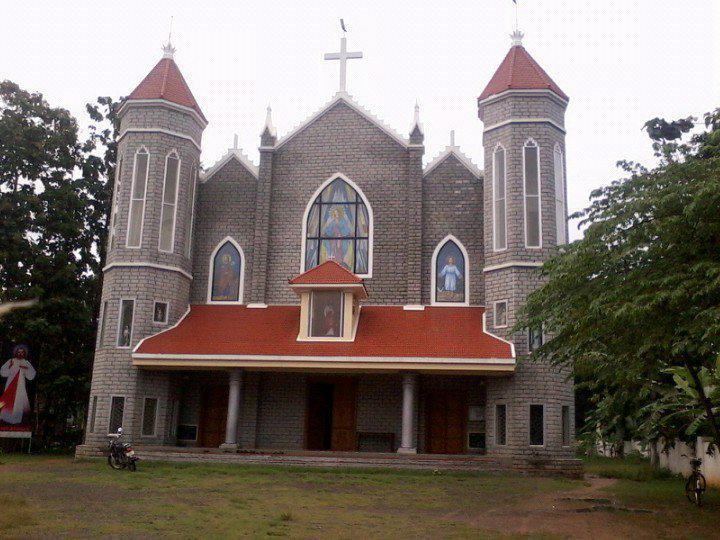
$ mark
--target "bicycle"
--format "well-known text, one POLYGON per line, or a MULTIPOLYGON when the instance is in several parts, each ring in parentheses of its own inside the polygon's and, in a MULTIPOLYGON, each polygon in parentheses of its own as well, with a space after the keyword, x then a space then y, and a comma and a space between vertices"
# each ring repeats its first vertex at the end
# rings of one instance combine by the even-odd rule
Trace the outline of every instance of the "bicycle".
POLYGON ((703 495, 706 490, 706 481, 704 476, 700 471, 702 460, 698 458, 690 459, 690 464, 692 468, 691 473, 686 482, 685 487, 685 493, 689 501, 699 507, 702 507, 702 499, 703 495))

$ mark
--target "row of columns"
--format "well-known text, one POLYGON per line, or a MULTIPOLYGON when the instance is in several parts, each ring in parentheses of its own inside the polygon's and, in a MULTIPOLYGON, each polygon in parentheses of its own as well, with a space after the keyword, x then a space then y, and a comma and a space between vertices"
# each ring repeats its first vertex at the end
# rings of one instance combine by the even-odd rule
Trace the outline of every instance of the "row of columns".
MULTIPOLYGON (((405 373, 402 380, 402 417, 401 444, 397 453, 413 454, 417 452, 414 435, 415 419, 415 413, 417 406, 417 375, 413 373, 405 373)), ((229 391, 225 441, 220 448, 229 452, 235 452, 238 448, 238 426, 241 398, 242 370, 238 369, 229 372, 229 391)))

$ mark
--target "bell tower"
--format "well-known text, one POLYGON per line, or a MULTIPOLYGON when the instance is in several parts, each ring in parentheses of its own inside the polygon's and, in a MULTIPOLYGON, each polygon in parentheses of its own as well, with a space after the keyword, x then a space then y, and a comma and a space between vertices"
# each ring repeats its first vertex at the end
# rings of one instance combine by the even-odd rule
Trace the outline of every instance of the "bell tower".
POLYGON ((107 264, 104 269, 102 300, 88 416, 86 444, 105 442, 108 433, 121 426, 131 439, 142 438, 152 444, 171 442, 174 436, 173 379, 172 375, 140 371, 132 365, 132 351, 139 341, 177 322, 188 308, 190 286, 192 279, 192 245, 195 201, 197 194, 202 134, 207 122, 174 59, 175 48, 168 42, 159 61, 119 108, 120 128, 117 154, 118 158, 109 231, 107 264))
POLYGON ((512 378, 491 380, 488 384, 486 421, 488 450, 492 454, 539 455, 549 458, 572 457, 574 402, 572 381, 553 367, 526 360, 528 352, 542 342, 542 329, 516 334, 509 333, 528 295, 541 285, 540 267, 567 239, 565 168, 565 136, 564 117, 569 98, 531 56, 522 44, 523 33, 517 30, 511 35, 513 45, 478 99, 479 117, 484 124, 483 137, 485 171, 484 210, 485 281, 488 331, 514 342, 518 361, 516 371, 512 378))

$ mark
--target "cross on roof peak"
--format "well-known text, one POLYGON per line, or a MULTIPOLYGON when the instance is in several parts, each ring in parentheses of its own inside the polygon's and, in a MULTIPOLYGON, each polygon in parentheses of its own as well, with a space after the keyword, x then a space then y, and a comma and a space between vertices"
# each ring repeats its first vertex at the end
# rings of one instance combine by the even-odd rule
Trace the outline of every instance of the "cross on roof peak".
POLYGON ((346 92, 346 84, 347 62, 348 59, 359 59, 363 57, 363 52, 348 52, 346 44, 347 40, 344 34, 341 38, 340 52, 336 53, 327 53, 323 56, 325 60, 339 60, 340 66, 340 71, 339 92, 346 92))

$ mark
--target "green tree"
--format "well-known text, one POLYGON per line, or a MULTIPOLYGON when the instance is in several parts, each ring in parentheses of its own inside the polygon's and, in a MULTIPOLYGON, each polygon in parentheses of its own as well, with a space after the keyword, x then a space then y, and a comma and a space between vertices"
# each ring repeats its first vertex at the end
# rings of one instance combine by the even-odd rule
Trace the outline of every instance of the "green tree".
POLYGON ((650 170, 631 162, 618 163, 629 176, 591 193, 590 205, 576 216, 586 228, 583 238, 566 247, 542 267, 547 283, 530 296, 517 329, 541 326, 553 337, 533 355, 559 365, 572 367, 581 385, 591 390, 594 407, 585 430, 591 437, 599 428, 601 437, 623 437, 644 434, 650 439, 707 435, 720 445, 720 405, 717 393, 708 393, 707 377, 716 377, 720 350, 720 132, 720 109, 705 116, 705 130, 687 138, 696 123, 692 118, 671 122, 656 118, 645 125, 660 163, 650 170), (678 409, 671 404, 679 392, 692 397, 699 420, 688 421, 688 415, 669 416, 678 409), (685 370, 692 393, 678 385, 678 369, 685 370), (666 408, 647 407, 660 399, 666 408))
MULTIPOLYGON (((0 82, 0 302, 38 297, 39 302, 29 309, 13 311, 0 320, 0 337, 7 353, 10 343, 24 342, 30 345, 34 361, 39 368, 35 384, 36 434, 44 444, 77 442, 85 410, 89 373, 95 338, 95 321, 100 287, 98 283, 105 246, 105 224, 109 206, 106 177, 112 173, 115 157, 114 126, 91 129, 88 141, 79 142, 77 122, 67 110, 50 106, 41 94, 24 91, 15 82, 0 82)), ((92 109, 95 123, 112 124, 115 107, 110 98, 103 98, 92 109)))

